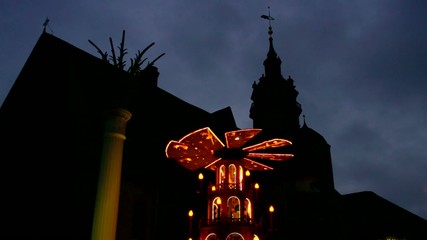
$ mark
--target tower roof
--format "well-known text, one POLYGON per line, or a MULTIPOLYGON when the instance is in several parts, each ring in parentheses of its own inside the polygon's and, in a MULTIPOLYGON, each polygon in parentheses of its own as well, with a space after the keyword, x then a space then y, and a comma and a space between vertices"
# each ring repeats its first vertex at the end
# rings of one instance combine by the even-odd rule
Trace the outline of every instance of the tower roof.
POLYGON ((269 50, 267 54, 267 57, 264 62, 265 70, 265 74, 266 76, 281 77, 281 61, 274 49, 273 42, 273 38, 272 36, 273 32, 271 24, 271 21, 275 19, 270 15, 270 8, 269 8, 268 15, 261 15, 261 18, 266 19, 269 21, 268 33, 269 35, 269 50))

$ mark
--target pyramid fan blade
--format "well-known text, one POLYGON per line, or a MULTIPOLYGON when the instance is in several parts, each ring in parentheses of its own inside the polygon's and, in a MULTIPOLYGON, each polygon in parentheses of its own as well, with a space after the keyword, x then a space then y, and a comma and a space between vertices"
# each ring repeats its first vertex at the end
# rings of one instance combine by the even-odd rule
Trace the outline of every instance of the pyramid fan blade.
POLYGON ((234 149, 240 148, 241 147, 260 132, 263 130, 259 129, 242 129, 244 130, 239 130, 227 132, 225 134, 227 148, 234 149))
POLYGON ((170 141, 167 146, 166 151, 166 155, 169 159, 170 158, 180 159, 185 158, 204 157, 209 158, 210 156, 213 157, 213 151, 205 148, 201 148, 193 145, 185 144, 180 142, 174 141, 170 141))
POLYGON ((176 161, 182 166, 187 169, 191 171, 194 171, 203 167, 207 165, 211 165, 211 163, 216 161, 218 159, 213 158, 209 158, 209 159, 198 157, 194 157, 196 158, 189 158, 177 159, 176 161))
POLYGON ((248 153, 247 157, 248 156, 249 157, 261 159, 271 160, 278 161, 282 161, 290 159, 294 157, 294 155, 292 154, 287 154, 269 153, 248 153))
POLYGON ((195 146, 206 149, 210 151, 215 151, 220 149, 224 147, 224 145, 217 136, 213 133, 209 127, 206 127, 192 132, 183 137, 179 142, 184 143, 188 145, 195 146))
POLYGON ((166 151, 166 155, 168 158, 172 158, 176 160, 180 164, 184 167, 192 171, 200 168, 206 165, 208 165, 217 160, 217 158, 213 156, 213 151, 205 148, 195 146, 182 143, 175 141, 170 141, 167 146, 166 151))
POLYGON ((166 157, 169 158, 179 158, 184 154, 186 154, 189 146, 186 144, 172 140, 167 144, 166 148, 165 153, 166 151, 166 157))
POLYGON ((257 144, 243 148, 244 151, 251 152, 259 150, 263 150, 291 145, 293 144, 289 141, 284 139, 270 139, 272 140, 265 141, 258 144, 257 144))
POLYGON ((252 171, 258 171, 269 170, 273 170, 273 168, 264 164, 262 164, 253 160, 246 158, 244 158, 243 161, 244 168, 245 168, 252 171))
POLYGON ((193 171, 207 165, 209 165, 218 159, 213 155, 215 151, 224 148, 224 145, 212 131, 209 127, 205 128, 199 129, 188 134, 182 138, 178 141, 170 141, 166 148, 166 156, 169 158, 173 158, 180 164, 186 168, 193 171))

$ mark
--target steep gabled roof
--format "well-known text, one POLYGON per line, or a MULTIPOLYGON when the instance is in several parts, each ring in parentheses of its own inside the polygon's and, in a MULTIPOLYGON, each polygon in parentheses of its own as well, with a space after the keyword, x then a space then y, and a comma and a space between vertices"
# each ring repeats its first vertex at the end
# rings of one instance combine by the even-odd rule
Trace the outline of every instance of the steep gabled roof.
MULTIPOLYGON (((102 146, 105 113, 112 108, 126 108, 133 114, 127 125, 122 177, 124 182, 131 181, 138 184, 147 179, 148 174, 161 169, 172 178, 174 173, 184 183, 191 176, 187 176, 173 165, 174 161, 166 159, 164 152, 167 142, 197 128, 213 125, 220 129, 223 123, 228 130, 230 125, 235 125, 233 118, 226 115, 216 116, 181 99, 141 79, 132 79, 127 73, 84 51, 50 34, 43 31, 0 109, 0 132, 3 139, 1 150, 2 169, 7 169, 7 174, 1 174, 0 180, 4 198, 2 212, 4 228, 0 236, 25 238, 34 237, 55 238, 65 236, 76 239, 89 238, 92 224, 92 217, 102 146), (228 119, 215 121, 211 119, 219 117, 228 119), (65 219, 72 219, 72 224, 65 219)), ((160 173, 150 179, 151 187, 160 189, 160 173)), ((177 193, 178 189, 161 190, 177 193)))

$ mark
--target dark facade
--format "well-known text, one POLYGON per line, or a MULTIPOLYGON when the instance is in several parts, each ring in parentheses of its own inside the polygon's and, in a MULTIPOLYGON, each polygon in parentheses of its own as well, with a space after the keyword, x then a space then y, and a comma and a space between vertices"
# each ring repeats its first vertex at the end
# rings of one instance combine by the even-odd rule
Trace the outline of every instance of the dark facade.
POLYGON ((194 200, 193 174, 181 168, 173 161, 165 157, 164 150, 168 141, 200 127, 210 126, 217 131, 236 128, 231 111, 228 107, 213 113, 209 113, 170 94, 154 85, 157 76, 155 67, 150 69, 155 73, 138 80, 132 79, 123 71, 47 33, 43 33, 39 39, 0 110, 0 130, 3 140, 1 150, 5 173, 1 175, 3 192, 2 217, 4 223, 0 236, 38 237, 90 239, 101 152, 105 115, 111 109, 119 107, 132 111, 132 118, 128 121, 124 155, 118 233, 118 239, 158 239, 159 234, 166 239, 185 238, 186 223, 180 220, 194 200), (175 179, 176 186, 171 186, 170 179, 175 179))
MULTIPOLYGON (((157 87, 158 70, 153 65, 138 79, 133 78, 123 71, 71 45, 56 37, 43 32, 0 109, 1 158, 4 172, 1 176, 1 187, 3 194, 1 209, 2 224, 0 237, 68 239, 90 239, 101 153, 105 116, 110 109, 121 108, 128 110, 133 114, 127 125, 124 149, 117 239, 185 239, 188 232, 187 210, 201 204, 197 172, 189 171, 165 156, 165 148, 169 140, 178 139, 190 132, 203 127, 209 127, 220 137, 224 132, 238 129, 231 110, 228 106, 212 114, 184 101, 157 87)), ((314 238, 343 239, 386 239, 392 237, 403 239, 427 239, 427 221, 401 208, 371 192, 366 192, 342 195, 335 190, 334 185, 329 145, 323 137, 304 123, 300 126, 299 119, 301 110, 293 80, 281 76, 281 62, 273 47, 273 41, 270 35, 270 48, 264 63, 265 73, 253 86, 251 116, 255 128, 262 128, 263 132, 254 141, 276 137, 288 139, 293 142, 292 151, 296 158, 285 162, 273 164, 274 171, 256 174, 250 177, 261 184, 262 190, 259 209, 266 209, 271 203, 277 206, 274 217, 275 227, 269 236, 270 239, 310 239, 314 238)), ((204 187, 214 177, 211 172, 201 170, 205 174, 204 187)), ((268 219, 266 211, 257 213, 260 219, 268 219)))

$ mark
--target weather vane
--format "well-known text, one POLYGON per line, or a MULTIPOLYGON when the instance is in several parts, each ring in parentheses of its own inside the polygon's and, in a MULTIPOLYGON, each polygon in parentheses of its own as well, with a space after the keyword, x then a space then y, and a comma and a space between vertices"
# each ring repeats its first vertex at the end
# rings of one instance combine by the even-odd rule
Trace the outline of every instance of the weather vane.
POLYGON ((271 21, 275 19, 272 16, 271 18, 270 12, 270 8, 268 5, 268 16, 266 15, 261 15, 261 18, 266 19, 269 21, 269 30, 268 32, 270 36, 271 36, 273 32, 272 29, 271 25, 271 21))

